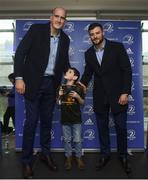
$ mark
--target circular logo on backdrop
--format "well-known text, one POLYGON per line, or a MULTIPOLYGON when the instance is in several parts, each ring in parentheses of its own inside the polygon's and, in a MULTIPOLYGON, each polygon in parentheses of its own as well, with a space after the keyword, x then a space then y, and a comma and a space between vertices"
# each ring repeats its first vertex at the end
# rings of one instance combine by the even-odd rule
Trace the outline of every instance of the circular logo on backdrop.
POLYGON ((52 129, 50 133, 51 133, 51 139, 52 139, 56 138, 54 136, 54 131, 52 129))
POLYGON ((84 115, 85 114, 92 115, 94 113, 93 110, 93 106, 91 105, 86 105, 83 110, 84 115))
POLYGON ((70 22, 67 22, 64 27, 64 31, 69 32, 73 32, 74 30, 74 23, 70 22))
POLYGON ((30 27, 33 23, 33 22, 28 21, 30 22, 26 22, 23 27, 23 31, 28 31, 30 27))
POLYGON ((85 31, 88 31, 88 26, 89 28, 90 24, 87 24, 84 28, 85 31))
POLYGON ((135 90, 135 85, 134 81, 132 81, 131 90, 131 91, 135 90))
POLYGON ((124 36, 123 39, 123 43, 129 44, 129 45, 133 44, 134 37, 132 36, 134 35, 128 34, 124 36))
POLYGON ((84 136, 83 136, 85 139, 92 140, 95 138, 95 131, 93 129, 89 129, 85 131, 84 132, 84 136))
POLYGON ((83 42, 89 44, 91 44, 91 42, 90 38, 88 34, 87 34, 83 36, 83 42))
POLYGON ((114 25, 110 22, 106 23, 103 25, 103 28, 104 32, 112 33, 114 31, 113 26, 114 25))
POLYGON ((74 47, 70 46, 69 49, 69 56, 75 55, 74 54, 74 47))
POLYGON ((92 91, 93 89, 93 85, 94 85, 93 81, 90 81, 88 87, 88 91, 92 91))
POLYGON ((134 61, 133 57, 130 57, 130 62, 132 67, 134 67, 134 61))
POLYGON ((127 138, 132 141, 133 140, 137 137, 135 136, 136 134, 135 130, 131 129, 130 128, 127 132, 127 138))
POLYGON ((130 95, 129 94, 128 99, 130 102, 133 101, 134 101, 134 99, 132 95, 130 95))
POLYGON ((130 115, 134 115, 135 113, 135 106, 133 105, 129 105, 128 110, 127 114, 128 113, 130 115))

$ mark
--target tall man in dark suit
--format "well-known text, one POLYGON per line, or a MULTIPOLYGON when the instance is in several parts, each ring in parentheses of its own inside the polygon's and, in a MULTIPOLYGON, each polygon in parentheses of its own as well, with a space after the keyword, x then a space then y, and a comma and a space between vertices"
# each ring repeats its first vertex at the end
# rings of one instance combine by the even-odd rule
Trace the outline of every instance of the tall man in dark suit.
POLYGON ((61 82, 62 74, 65 73, 70 65, 68 56, 69 44, 70 42, 68 37, 62 30, 65 23, 66 17, 66 12, 64 8, 59 7, 52 10, 52 14, 50 18, 50 22, 47 24, 33 24, 28 31, 20 43, 16 51, 15 58, 14 68, 16 83, 16 91, 21 94, 23 94, 25 98, 26 118, 24 126, 23 135, 22 153, 23 173, 24 178, 32 178, 33 176, 32 166, 33 158, 33 148, 35 133, 36 128, 39 117, 40 119, 40 137, 41 153, 40 157, 52 171, 57 170, 57 167, 53 161, 51 157, 50 148, 50 132, 52 124, 52 119, 55 101, 56 90, 60 83, 61 82))
POLYGON ((109 112, 111 111, 113 115, 114 119, 117 137, 117 146, 119 157, 124 168, 126 172, 130 172, 129 162, 127 156, 127 129, 126 125, 127 119, 128 96, 131 92, 131 88, 132 74, 130 62, 127 54, 122 43, 110 41, 104 38, 104 34, 102 25, 98 23, 94 23, 89 26, 88 30, 90 38, 93 44, 85 53, 85 61, 86 63, 84 73, 82 76, 80 83, 87 86, 93 75, 94 75, 93 100, 94 110, 96 117, 97 124, 100 142, 101 156, 97 164, 96 168, 99 169, 105 166, 109 162, 110 158, 110 148, 109 129, 108 124, 109 126, 109 112))

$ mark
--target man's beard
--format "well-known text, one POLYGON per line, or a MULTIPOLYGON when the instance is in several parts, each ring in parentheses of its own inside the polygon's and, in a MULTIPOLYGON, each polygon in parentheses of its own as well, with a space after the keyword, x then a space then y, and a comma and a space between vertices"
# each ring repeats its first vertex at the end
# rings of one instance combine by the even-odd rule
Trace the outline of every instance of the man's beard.
POLYGON ((101 46, 99 45, 103 42, 104 38, 102 37, 103 38, 98 41, 100 42, 94 43, 96 42, 92 42, 94 46, 101 46))

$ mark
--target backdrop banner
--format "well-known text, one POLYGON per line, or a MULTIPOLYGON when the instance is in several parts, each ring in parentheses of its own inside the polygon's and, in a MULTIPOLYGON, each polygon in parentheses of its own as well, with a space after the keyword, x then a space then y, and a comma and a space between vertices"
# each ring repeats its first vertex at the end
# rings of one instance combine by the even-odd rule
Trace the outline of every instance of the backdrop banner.
MULTIPOLYGON (((141 25, 141 21, 98 21, 103 25, 105 36, 109 39, 114 41, 118 41, 123 43, 125 47, 131 63, 132 69, 133 80, 132 81, 132 93, 129 97, 128 119, 127 123, 128 129, 128 147, 133 150, 144 150, 144 127, 143 104, 143 85, 142 66, 141 25)), ((71 43, 69 52, 70 60, 71 65, 79 69, 82 75, 84 68, 85 62, 84 57, 84 53, 87 48, 91 46, 91 43, 87 32, 89 24, 93 22, 97 22, 98 20, 94 21, 70 21, 65 24, 64 31, 68 34, 71 43)), ((85 104, 82 108, 83 130, 83 149, 94 150, 99 148, 99 144, 95 119, 92 103, 92 96, 93 80, 89 84, 89 85, 85 100, 85 104)), ((25 119, 24 99, 22 95, 16 94, 16 149, 21 150, 23 131, 23 126, 25 119)), ((54 149, 63 148, 62 134, 61 130, 60 119, 60 110, 56 107, 54 112, 53 125, 51 133, 52 143, 52 148, 54 149)), ((49 22, 44 20, 16 20, 16 34, 15 49, 28 29, 29 29, 31 24, 36 23, 44 23, 49 22)), ((116 135, 114 125, 114 121, 111 114, 110 117, 110 131, 111 145, 112 149, 116 149, 116 135)), ((39 127, 37 127, 35 142, 34 147, 39 149, 39 127)))

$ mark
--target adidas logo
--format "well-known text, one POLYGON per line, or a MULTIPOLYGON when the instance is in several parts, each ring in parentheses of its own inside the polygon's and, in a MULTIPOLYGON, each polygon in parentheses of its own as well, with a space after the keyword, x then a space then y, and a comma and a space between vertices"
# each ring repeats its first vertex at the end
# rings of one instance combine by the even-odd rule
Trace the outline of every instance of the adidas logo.
POLYGON ((90 119, 86 120, 84 124, 87 125, 93 125, 94 124, 92 120, 89 118, 90 119))

